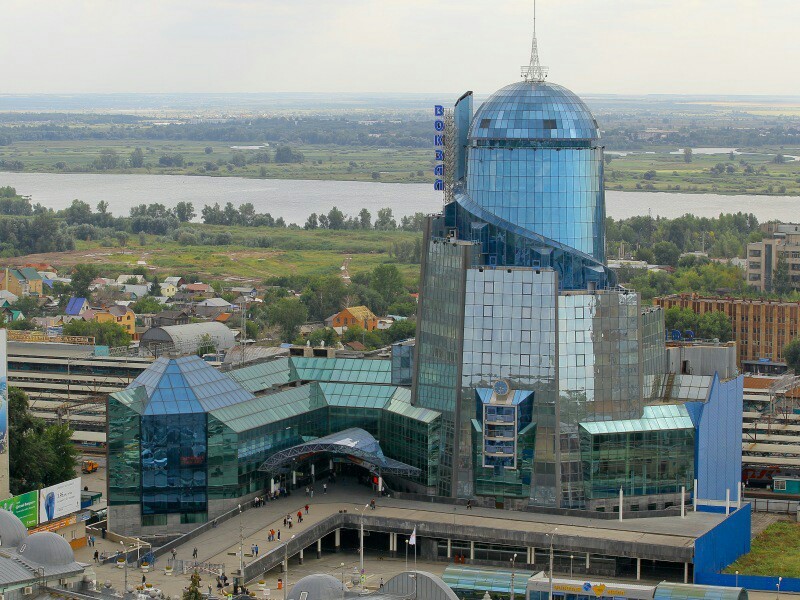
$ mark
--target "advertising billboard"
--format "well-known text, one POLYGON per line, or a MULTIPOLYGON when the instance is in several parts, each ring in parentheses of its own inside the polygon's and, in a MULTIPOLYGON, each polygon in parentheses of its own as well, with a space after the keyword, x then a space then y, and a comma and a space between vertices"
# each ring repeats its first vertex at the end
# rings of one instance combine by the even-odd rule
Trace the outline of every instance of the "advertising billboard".
POLYGON ((27 528, 36 527, 39 523, 38 517, 39 499, 38 490, 29 492, 0 501, 0 508, 9 511, 19 518, 27 528))
POLYGON ((39 490, 39 522, 42 523, 74 513, 80 510, 81 490, 81 478, 80 477, 39 490))
POLYGON ((7 452, 8 440, 8 396, 7 373, 7 331, 4 329, 0 329, 0 454, 4 454, 7 452))

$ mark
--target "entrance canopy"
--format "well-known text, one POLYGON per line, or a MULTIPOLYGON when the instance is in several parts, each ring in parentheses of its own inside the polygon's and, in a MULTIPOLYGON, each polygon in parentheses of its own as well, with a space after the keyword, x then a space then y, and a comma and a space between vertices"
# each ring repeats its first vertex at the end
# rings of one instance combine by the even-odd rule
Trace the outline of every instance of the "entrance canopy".
POLYGON ((392 459, 385 457, 378 441, 368 432, 359 428, 352 428, 297 445, 274 454, 262 464, 259 471, 274 472, 283 466, 293 461, 300 460, 314 454, 321 453, 327 453, 345 456, 354 463, 362 466, 377 474, 386 473, 407 476, 417 476, 421 474, 420 469, 392 459))

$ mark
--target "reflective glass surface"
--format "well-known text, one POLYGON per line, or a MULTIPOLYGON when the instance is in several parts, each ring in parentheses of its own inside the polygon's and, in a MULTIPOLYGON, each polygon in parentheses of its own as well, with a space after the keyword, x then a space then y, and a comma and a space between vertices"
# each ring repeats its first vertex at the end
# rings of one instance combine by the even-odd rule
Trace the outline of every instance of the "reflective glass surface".
POLYGON ((582 423, 580 433, 580 451, 583 464, 583 481, 586 500, 616 497, 622 488, 627 496, 680 493, 682 485, 688 490, 692 488, 694 476, 695 430, 686 408, 682 406, 669 405, 646 408, 640 419, 596 423, 582 423))
POLYGON ((580 98, 564 87, 548 82, 518 82, 502 88, 493 94, 476 112, 469 134, 471 140, 486 139, 561 140, 595 140, 600 137, 597 124, 590 110, 580 98))

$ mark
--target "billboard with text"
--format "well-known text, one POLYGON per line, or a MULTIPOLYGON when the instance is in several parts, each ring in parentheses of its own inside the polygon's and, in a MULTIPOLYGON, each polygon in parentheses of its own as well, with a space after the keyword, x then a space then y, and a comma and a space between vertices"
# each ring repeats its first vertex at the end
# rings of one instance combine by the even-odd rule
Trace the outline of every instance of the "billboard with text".
POLYGON ((39 522, 42 523, 65 516, 80 510, 81 492, 81 478, 80 477, 39 490, 39 522))
POLYGON ((34 491, 29 492, 0 501, 0 508, 9 511, 18 517, 27 528, 36 527, 39 523, 38 517, 39 501, 38 489, 34 491))

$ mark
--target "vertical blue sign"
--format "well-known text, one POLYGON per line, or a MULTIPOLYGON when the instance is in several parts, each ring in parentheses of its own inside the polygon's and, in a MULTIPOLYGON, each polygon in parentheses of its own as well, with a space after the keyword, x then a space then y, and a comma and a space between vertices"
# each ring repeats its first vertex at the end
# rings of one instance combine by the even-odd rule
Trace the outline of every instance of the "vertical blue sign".
POLYGON ((434 167, 434 174, 436 177, 434 184, 434 189, 440 191, 444 191, 444 182, 443 178, 444 174, 444 131, 445 127, 444 118, 444 108, 440 105, 435 105, 434 112, 435 119, 434 124, 436 133, 434 136, 435 158, 436 163, 434 167))

